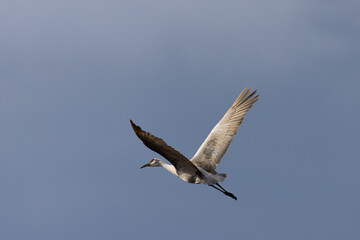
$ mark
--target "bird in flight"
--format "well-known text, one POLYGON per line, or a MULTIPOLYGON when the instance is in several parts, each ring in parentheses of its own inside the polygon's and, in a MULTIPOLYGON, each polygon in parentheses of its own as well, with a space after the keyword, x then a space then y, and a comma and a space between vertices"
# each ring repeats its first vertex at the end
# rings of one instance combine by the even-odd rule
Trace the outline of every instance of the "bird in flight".
POLYGON ((135 133, 146 146, 159 154, 169 161, 172 164, 168 164, 157 158, 153 158, 150 162, 140 168, 149 167, 162 167, 186 182, 196 184, 202 184, 210 186, 237 201, 237 197, 223 188, 219 183, 225 180, 227 174, 219 173, 215 171, 223 156, 227 150, 238 128, 247 112, 258 99, 259 95, 255 95, 256 91, 251 92, 251 88, 247 89, 245 88, 230 108, 219 122, 215 126, 202 144, 192 159, 188 159, 179 152, 170 146, 162 139, 154 136, 148 132, 144 131, 131 120, 130 121, 132 127, 135 133))

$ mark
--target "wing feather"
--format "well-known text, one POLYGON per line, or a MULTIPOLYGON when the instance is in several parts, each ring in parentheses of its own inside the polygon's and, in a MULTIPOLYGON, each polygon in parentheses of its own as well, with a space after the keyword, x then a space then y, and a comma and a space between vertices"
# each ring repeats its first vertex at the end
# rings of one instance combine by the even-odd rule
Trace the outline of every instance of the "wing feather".
POLYGON ((144 144, 146 146, 150 149, 156 152, 168 160, 175 167, 177 171, 190 173, 193 172, 194 174, 198 172, 198 170, 195 165, 191 162, 183 155, 179 152, 170 146, 166 144, 166 142, 160 138, 154 136, 148 132, 144 131, 130 120, 131 125, 135 133, 138 137, 144 144))
POLYGON ((259 95, 255 96, 256 90, 250 94, 251 88, 247 89, 245 88, 238 97, 230 108, 223 117, 212 130, 208 136, 198 150, 194 156, 190 161, 196 165, 208 171, 214 173, 217 165, 227 150, 243 119, 246 114, 252 106, 258 99, 259 95))

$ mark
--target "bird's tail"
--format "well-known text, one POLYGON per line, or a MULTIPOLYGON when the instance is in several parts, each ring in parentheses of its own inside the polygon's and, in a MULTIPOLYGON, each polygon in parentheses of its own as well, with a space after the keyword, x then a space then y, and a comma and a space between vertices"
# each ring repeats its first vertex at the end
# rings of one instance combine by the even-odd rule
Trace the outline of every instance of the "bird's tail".
POLYGON ((217 180, 219 181, 217 182, 223 182, 226 178, 226 174, 222 173, 216 173, 216 175, 215 175, 217 180))

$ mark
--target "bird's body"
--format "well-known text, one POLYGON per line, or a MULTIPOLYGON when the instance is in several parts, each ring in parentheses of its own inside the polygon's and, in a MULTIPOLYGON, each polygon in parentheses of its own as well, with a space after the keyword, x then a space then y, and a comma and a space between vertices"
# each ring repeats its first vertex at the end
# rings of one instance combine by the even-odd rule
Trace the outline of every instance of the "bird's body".
POLYGON ((226 177, 226 174, 217 174, 219 173, 214 174, 210 173, 203 169, 201 167, 194 164, 198 170, 198 171, 194 172, 188 171, 178 172, 175 167, 171 164, 168 164, 159 159, 155 158, 153 160, 158 162, 158 164, 170 172, 184 181, 189 183, 209 185, 224 181, 226 177))
POLYGON ((226 179, 226 174, 216 172, 216 167, 228 148, 238 128, 247 112, 258 99, 258 95, 254 97, 256 90, 249 95, 248 95, 251 89, 244 89, 231 107, 210 133, 191 160, 189 160, 179 152, 168 145, 161 139, 154 136, 149 133, 144 131, 130 120, 133 129, 136 134, 148 148, 158 153, 168 160, 171 164, 164 163, 162 160, 155 158, 148 163, 141 167, 157 167, 161 166, 173 174, 177 176, 186 182, 191 183, 208 185, 222 192, 226 195, 231 197, 237 199, 232 193, 228 192, 218 184, 226 179))

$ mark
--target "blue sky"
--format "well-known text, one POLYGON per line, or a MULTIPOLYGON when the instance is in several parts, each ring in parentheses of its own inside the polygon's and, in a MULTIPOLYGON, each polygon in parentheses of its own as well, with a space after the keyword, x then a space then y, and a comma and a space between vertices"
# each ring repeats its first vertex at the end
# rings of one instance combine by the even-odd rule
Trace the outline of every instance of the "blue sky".
POLYGON ((360 181, 359 142, 360 32, 359 1, 295 1, 291 0, 265 1, 100 1, 14 1, 4 0, 0 8, 0 133, 0 213, 0 239, 170 239, 315 239, 360 239, 360 181), (147 149, 133 133, 129 123, 130 119, 191 158, 207 135, 245 86, 258 89, 260 99, 249 112, 218 168, 218 172, 226 172, 228 177, 222 185, 239 198, 235 201, 206 186, 186 184, 162 169, 138 169, 142 165, 158 155, 147 149))

